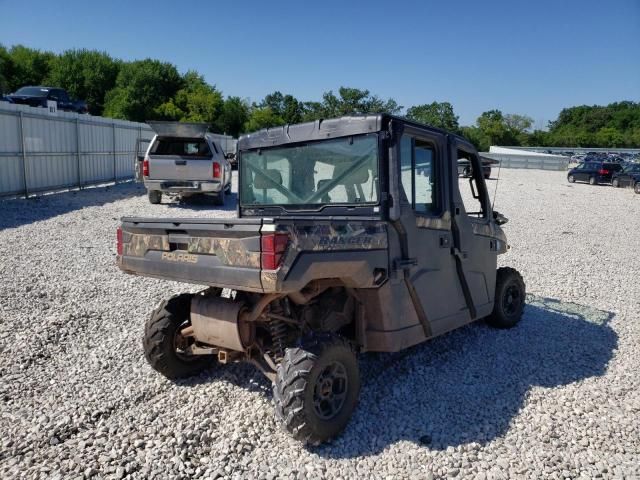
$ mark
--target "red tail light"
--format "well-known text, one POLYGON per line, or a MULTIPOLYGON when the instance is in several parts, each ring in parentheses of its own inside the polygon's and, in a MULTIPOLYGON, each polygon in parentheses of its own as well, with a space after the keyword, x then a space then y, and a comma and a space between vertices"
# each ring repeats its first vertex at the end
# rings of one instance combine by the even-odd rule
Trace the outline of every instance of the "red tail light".
POLYGON ((221 176, 221 171, 220 164, 216 162, 214 162, 213 165, 213 178, 220 178, 221 176))
POLYGON ((122 255, 123 253, 123 247, 122 232, 122 228, 118 226, 117 231, 117 255, 122 255))
POLYGON ((148 157, 145 157, 143 161, 142 170, 142 172, 143 176, 148 177, 149 175, 150 170, 149 165, 149 161, 148 157))
POLYGON ((267 270, 274 270, 279 267, 288 244, 289 238, 288 234, 278 233, 266 233, 261 236, 261 268, 267 270))
POLYGON ((609 171, 605 169, 601 169, 598 171, 599 175, 605 175, 609 174, 609 171))

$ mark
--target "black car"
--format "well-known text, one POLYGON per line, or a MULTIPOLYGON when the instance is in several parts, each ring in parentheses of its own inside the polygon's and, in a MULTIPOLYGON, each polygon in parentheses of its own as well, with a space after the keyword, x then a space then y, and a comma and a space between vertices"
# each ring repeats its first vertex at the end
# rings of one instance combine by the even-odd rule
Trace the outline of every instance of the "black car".
POLYGON ((0 95, 0 102, 4 102, 13 103, 9 98, 4 95, 0 95))
MULTIPOLYGON (((472 169, 469 160, 465 159, 458 159, 458 175, 464 177, 472 177, 472 169)), ((484 178, 488 180, 491 176, 491 166, 500 163, 496 160, 490 159, 485 157, 481 157, 482 169, 484 178)))
POLYGON ((636 193, 640 193, 640 164, 628 164, 620 171, 615 173, 612 177, 612 185, 615 187, 635 187, 636 193))
POLYGON ((622 165, 618 163, 602 162, 586 161, 569 170, 567 178, 570 183, 573 183, 579 181, 587 182, 593 185, 601 183, 610 183, 612 178, 613 174, 622 170, 622 165))
POLYGON ((35 107, 48 107, 47 100, 54 101, 57 103, 57 109, 63 111, 67 111, 84 114, 89 112, 86 102, 79 100, 72 100, 64 89, 54 87, 36 86, 26 86, 7 96, 13 103, 19 104, 23 104, 35 107))

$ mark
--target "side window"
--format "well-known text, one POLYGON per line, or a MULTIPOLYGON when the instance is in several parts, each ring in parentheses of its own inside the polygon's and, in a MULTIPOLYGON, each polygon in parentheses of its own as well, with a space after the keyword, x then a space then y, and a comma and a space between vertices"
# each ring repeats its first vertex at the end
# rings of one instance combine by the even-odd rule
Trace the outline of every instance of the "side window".
POLYGON ((412 138, 404 134, 401 139, 400 149, 401 149, 400 155, 401 165, 401 175, 400 180, 406 196, 406 202, 413 206, 414 201, 413 188, 413 177, 412 154, 412 138))
POLYGON ((414 156, 415 164, 414 168, 415 200, 415 212, 430 214, 435 212, 435 186, 433 166, 434 150, 431 144, 416 139, 414 143, 414 156))
POLYGON ((458 178, 459 190, 464 206, 465 212, 469 217, 476 218, 482 218, 486 217, 485 204, 483 197, 486 193, 484 189, 484 184, 479 185, 483 175, 482 168, 478 169, 481 164, 479 158, 475 155, 462 150, 457 150, 458 164, 463 163, 470 165, 471 167, 470 177, 462 176, 458 178))
POLYGON ((406 196, 403 202, 410 204, 416 213, 427 214, 437 214, 437 202, 434 165, 434 146, 430 143, 408 135, 403 135, 400 144, 400 168, 401 172, 400 181, 406 196))

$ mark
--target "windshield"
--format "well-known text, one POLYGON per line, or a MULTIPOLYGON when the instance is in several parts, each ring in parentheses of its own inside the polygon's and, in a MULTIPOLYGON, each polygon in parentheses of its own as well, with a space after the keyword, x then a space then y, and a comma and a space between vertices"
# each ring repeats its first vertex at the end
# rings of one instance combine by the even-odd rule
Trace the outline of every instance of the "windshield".
POLYGON ((49 92, 49 89, 36 87, 24 87, 17 90, 16 94, 20 95, 24 95, 42 97, 46 97, 49 92))
POLYGON ((325 140, 285 147, 277 147, 242 153, 242 171, 241 204, 254 206, 267 205, 280 205, 297 207, 344 204, 376 204, 378 200, 378 143, 376 134, 370 134, 329 140, 325 140))

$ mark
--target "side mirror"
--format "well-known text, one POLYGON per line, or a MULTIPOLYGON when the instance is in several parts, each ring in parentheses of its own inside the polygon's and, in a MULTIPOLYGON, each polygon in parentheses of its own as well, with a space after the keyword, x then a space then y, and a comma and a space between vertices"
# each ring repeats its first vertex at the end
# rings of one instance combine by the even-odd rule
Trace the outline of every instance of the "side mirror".
POLYGON ((507 223, 508 222, 508 218, 507 218, 503 215, 497 211, 493 211, 493 218, 496 224, 499 225, 503 225, 507 223))

